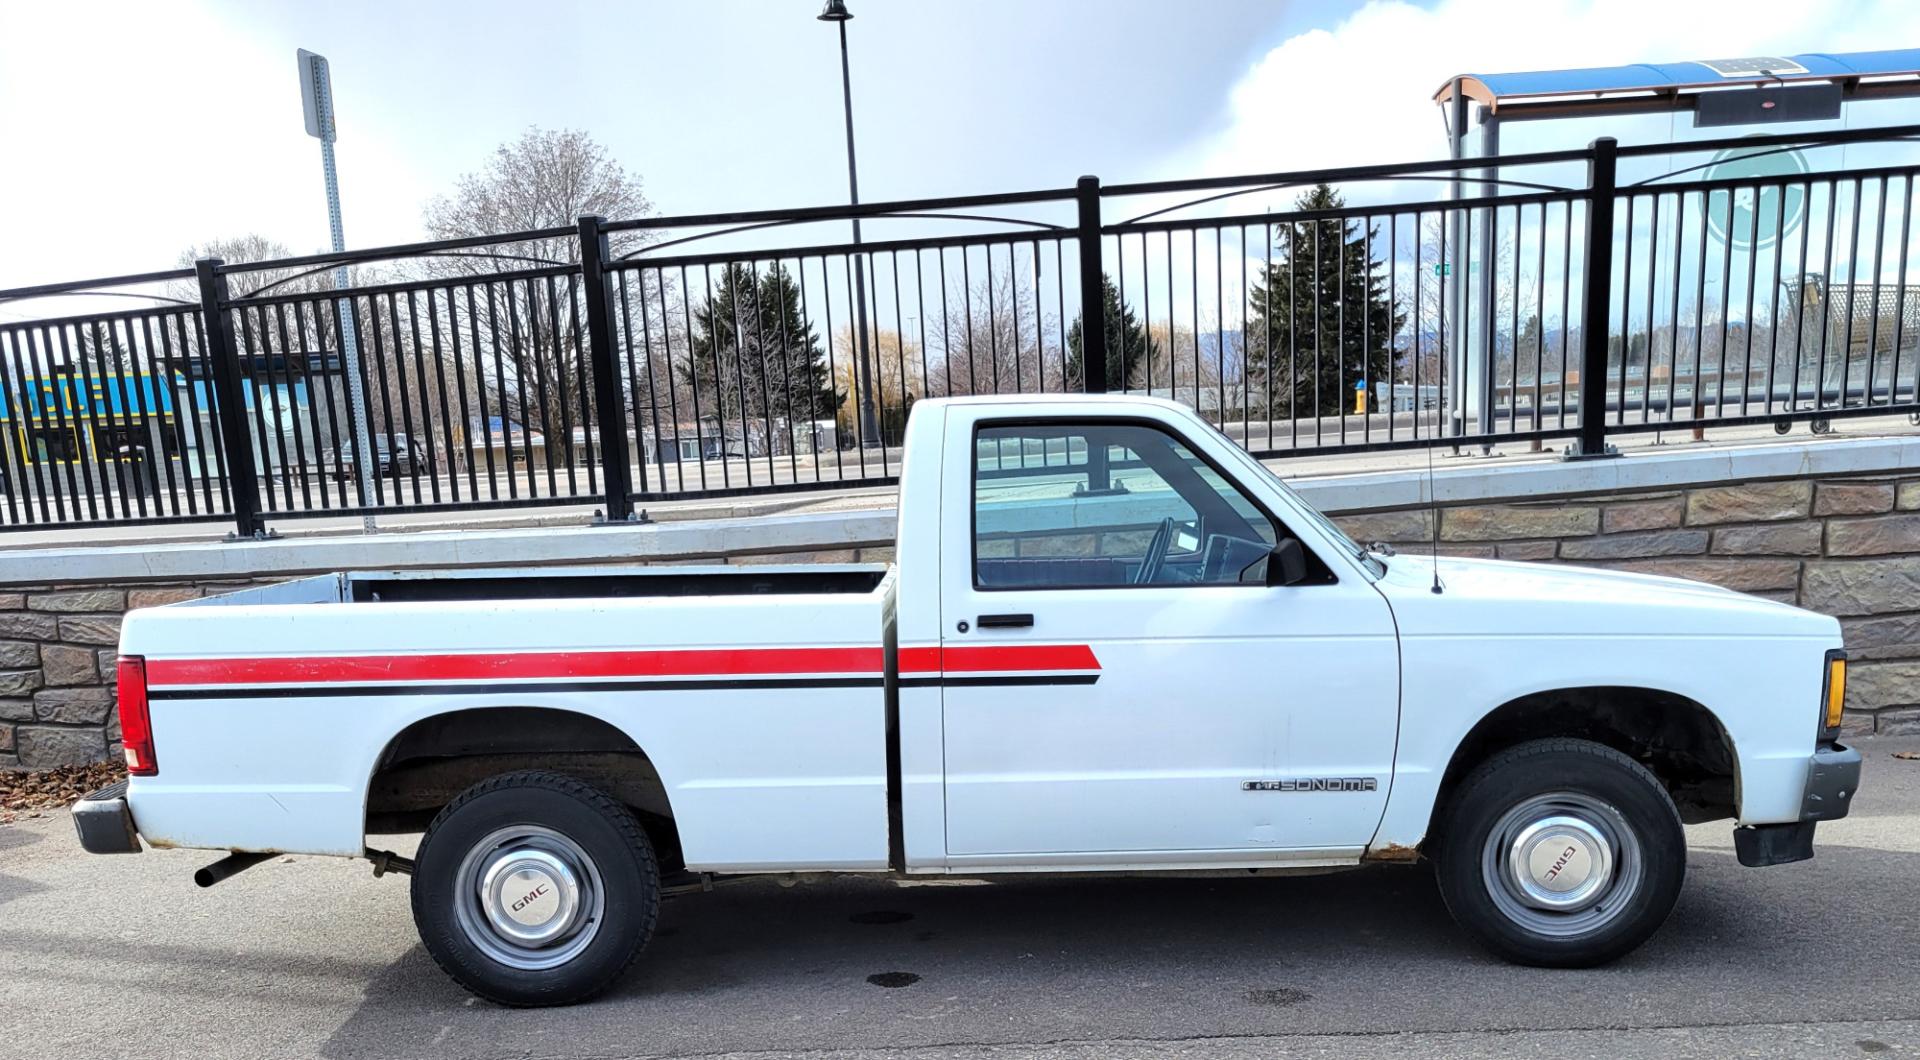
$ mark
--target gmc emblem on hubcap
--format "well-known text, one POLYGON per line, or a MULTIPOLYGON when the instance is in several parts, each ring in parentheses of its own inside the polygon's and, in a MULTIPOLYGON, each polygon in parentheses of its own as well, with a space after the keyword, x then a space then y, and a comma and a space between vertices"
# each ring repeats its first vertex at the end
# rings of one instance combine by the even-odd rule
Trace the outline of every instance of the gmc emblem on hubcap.
POLYGON ((1577 852, 1577 846, 1569 845, 1563 852, 1545 875, 1545 881, 1550 882, 1555 879, 1577 852))
POLYGON ((517 913, 534 901, 548 893, 551 889, 550 884, 542 884, 535 889, 519 899, 512 904, 511 910, 517 913))

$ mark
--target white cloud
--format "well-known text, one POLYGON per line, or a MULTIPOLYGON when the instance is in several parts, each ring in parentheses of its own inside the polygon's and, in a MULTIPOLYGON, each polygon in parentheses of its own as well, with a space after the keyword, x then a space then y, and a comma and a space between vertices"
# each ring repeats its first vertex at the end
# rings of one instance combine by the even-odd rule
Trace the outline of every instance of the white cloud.
MULTIPOLYGON (((1920 5, 1907 0, 1441 0, 1428 8, 1395 0, 1375 0, 1338 24, 1290 37, 1253 64, 1231 93, 1226 131, 1168 161, 1166 176, 1192 176, 1196 168, 1208 175, 1265 172, 1445 157, 1447 144, 1434 92, 1453 75, 1678 61, 1693 58, 1877 49, 1920 41, 1920 5)), ((1610 130, 1582 128, 1579 142, 1610 130)))
MULTIPOLYGON (((199 5, 101 2, 87 5, 92 28, 76 33, 74 12, 59 4, 14 4, 0 8, 0 128, 7 160, 0 172, 0 287, 169 267, 185 247, 210 239, 258 231, 302 254, 324 249, 328 238, 318 142, 303 134, 294 51, 263 46, 199 5)), ((426 187, 400 152, 359 123, 342 101, 342 191, 350 245, 364 246, 416 237, 426 187)))

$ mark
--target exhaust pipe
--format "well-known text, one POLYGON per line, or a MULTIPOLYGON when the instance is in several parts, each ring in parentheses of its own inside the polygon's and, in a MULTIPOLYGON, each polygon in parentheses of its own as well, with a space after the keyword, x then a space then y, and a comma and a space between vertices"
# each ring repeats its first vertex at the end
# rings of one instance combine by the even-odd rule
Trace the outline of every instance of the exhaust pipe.
POLYGON ((200 869, 194 875, 194 881, 199 887, 208 888, 277 855, 270 852, 246 852, 236 851, 224 858, 200 869))

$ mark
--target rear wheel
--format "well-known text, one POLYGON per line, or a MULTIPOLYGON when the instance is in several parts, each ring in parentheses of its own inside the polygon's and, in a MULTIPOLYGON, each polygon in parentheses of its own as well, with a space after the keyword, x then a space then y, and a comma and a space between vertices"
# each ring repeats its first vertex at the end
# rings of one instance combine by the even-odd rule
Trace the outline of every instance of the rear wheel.
POLYGON ((641 826, 625 806, 580 780, 554 772, 526 771, 495 776, 465 791, 437 816, 420 845, 412 887, 412 906, 422 941, 442 969, 474 994, 516 1007, 580 1002, 607 988, 627 969, 651 936, 661 899, 654 853, 641 826))
POLYGON ((1489 950, 1516 962, 1538 966, 1585 967, 1606 963, 1636 948, 1661 926, 1676 902, 1685 874, 1685 842, 1678 814, 1667 792, 1651 772, 1619 751, 1584 740, 1552 739, 1526 743, 1495 755, 1465 779, 1447 809, 1439 839, 1438 876, 1444 899, 1458 922, 1489 950))

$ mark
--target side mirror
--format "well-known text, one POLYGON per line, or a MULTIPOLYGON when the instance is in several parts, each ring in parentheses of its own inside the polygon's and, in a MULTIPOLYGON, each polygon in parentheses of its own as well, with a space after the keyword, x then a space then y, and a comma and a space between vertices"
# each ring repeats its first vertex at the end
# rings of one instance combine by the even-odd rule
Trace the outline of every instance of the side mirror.
POLYGON ((1297 539, 1289 537, 1282 540, 1269 555, 1267 569, 1267 585, 1272 586, 1290 586, 1299 584, 1305 581, 1308 575, 1305 551, 1297 539))

